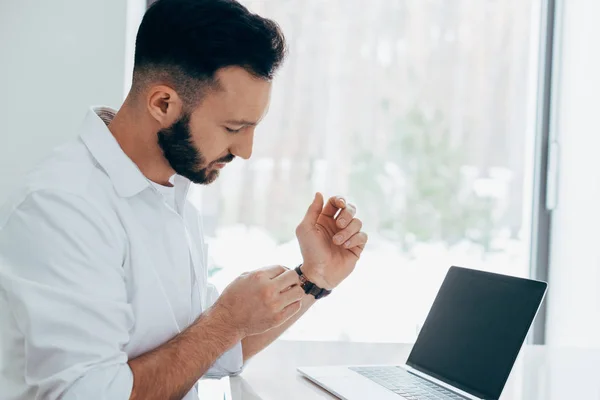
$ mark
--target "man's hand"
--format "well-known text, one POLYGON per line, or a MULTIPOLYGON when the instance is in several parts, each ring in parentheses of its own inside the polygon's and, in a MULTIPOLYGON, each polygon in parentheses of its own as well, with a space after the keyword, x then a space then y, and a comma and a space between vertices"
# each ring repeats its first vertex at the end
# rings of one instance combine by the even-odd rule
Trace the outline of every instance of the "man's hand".
POLYGON ((273 266, 243 274, 231 283, 220 296, 213 308, 221 313, 224 322, 228 324, 243 337, 259 334, 278 326, 282 324, 299 311, 301 306, 300 300, 304 297, 304 292, 299 285, 299 278, 296 272, 280 266, 273 266))
POLYGON ((267 331, 284 323, 300 311, 300 300, 307 297, 299 286, 299 279, 297 273, 280 266, 274 266, 244 274, 229 285, 214 305, 207 310, 188 328, 163 345, 128 362, 134 377, 131 399, 181 399, 220 356, 241 340, 245 359, 256 353, 272 340, 264 335, 250 336, 267 331), (248 337, 257 338, 254 343, 248 344, 248 337))
POLYGON ((356 209, 352 204, 347 204, 343 198, 338 196, 331 197, 325 205, 322 194, 317 193, 303 220, 297 228, 296 233, 300 246, 304 262, 302 269, 303 273, 310 281, 323 288, 332 289, 344 280, 353 270, 368 240, 367 233, 361 232, 362 222, 355 217, 356 209))

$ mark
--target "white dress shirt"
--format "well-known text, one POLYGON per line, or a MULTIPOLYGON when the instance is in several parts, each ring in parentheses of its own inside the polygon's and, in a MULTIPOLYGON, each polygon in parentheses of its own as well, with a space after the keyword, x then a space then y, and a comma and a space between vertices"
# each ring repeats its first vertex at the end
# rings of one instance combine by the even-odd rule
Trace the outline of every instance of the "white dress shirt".
MULTIPOLYGON (((198 211, 187 199, 190 181, 180 176, 173 176, 174 188, 158 188, 146 178, 122 150, 106 126, 114 116, 114 110, 98 107, 88 112, 78 139, 54 151, 48 159, 24 179, 20 188, 0 210, 0 400, 31 399, 129 399, 134 379, 127 361, 162 345, 187 327, 219 297, 216 289, 207 282, 207 252, 198 211)), ((239 343, 217 360, 205 377, 219 377, 240 373, 243 361, 241 347, 239 343)), ((197 389, 193 387, 184 400, 198 399, 197 389)))

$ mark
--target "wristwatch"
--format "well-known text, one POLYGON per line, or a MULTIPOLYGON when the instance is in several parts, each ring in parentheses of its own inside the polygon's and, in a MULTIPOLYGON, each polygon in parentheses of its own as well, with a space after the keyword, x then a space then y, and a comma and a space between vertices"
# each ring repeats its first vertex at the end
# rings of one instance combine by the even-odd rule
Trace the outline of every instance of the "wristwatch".
POLYGON ((295 270, 299 276, 301 284, 299 285, 305 290, 303 291, 307 294, 313 295, 317 300, 327 296, 333 291, 318 287, 318 286, 313 283, 309 281, 303 273, 301 269, 302 264, 301 264, 295 268, 295 270))

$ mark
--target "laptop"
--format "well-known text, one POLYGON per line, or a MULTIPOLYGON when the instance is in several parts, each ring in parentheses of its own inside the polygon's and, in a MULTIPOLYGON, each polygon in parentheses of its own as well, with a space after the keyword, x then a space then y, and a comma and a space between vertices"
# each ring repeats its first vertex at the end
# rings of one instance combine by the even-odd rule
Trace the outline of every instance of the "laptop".
POLYGON ((299 373, 341 399, 350 400, 370 399, 385 400, 414 400, 478 399, 495 400, 499 399, 517 357, 546 292, 547 284, 543 282, 451 266, 437 295, 405 365, 399 366, 343 366, 298 368, 299 373))

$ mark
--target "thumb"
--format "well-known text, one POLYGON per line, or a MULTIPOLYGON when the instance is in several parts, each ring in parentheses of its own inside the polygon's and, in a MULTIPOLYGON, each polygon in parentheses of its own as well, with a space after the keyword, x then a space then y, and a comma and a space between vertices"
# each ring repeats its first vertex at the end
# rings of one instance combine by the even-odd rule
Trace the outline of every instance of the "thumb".
POLYGON ((317 192, 313 201, 309 207, 303 220, 301 224, 307 227, 311 227, 315 225, 319 216, 323 209, 324 204, 324 200, 323 195, 319 192, 317 192))

